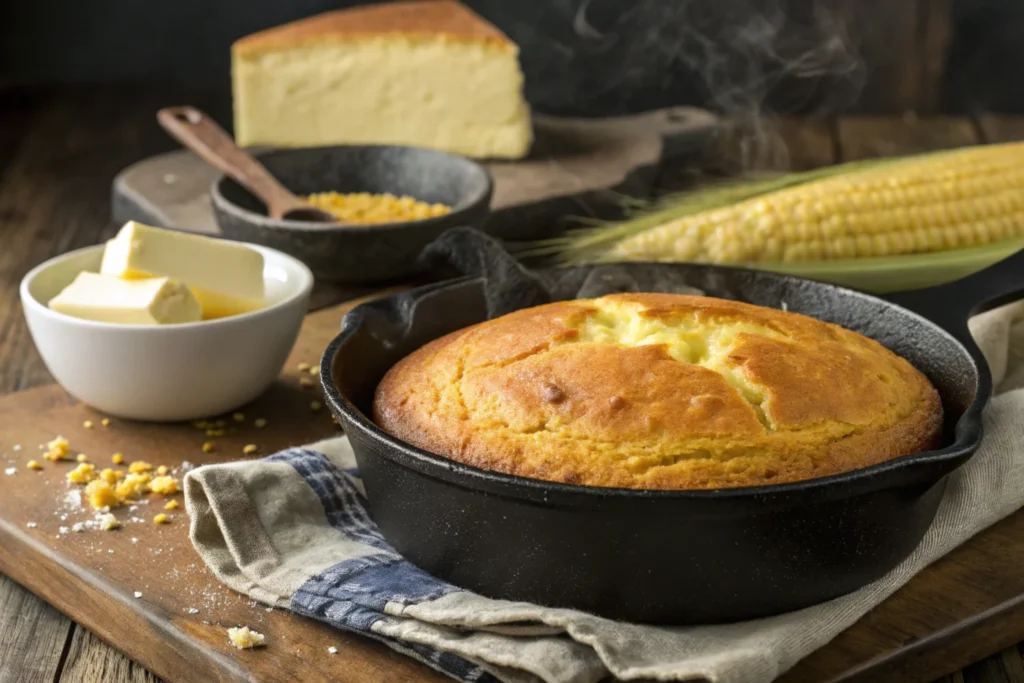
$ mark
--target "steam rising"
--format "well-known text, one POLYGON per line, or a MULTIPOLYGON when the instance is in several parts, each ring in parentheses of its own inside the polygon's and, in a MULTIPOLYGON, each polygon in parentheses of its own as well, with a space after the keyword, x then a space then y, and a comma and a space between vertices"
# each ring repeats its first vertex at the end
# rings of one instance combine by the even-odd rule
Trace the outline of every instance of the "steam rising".
POLYGON ((848 32, 848 27, 870 25, 851 15, 857 3, 828 0, 789 2, 785 0, 552 0, 546 3, 496 3, 489 14, 521 44, 529 98, 539 110, 552 113, 586 115, 612 115, 678 104, 706 106, 746 123, 751 134, 745 160, 750 165, 762 165, 771 133, 764 122, 765 114, 840 111, 855 103, 863 85, 865 69, 859 51, 861 40, 848 32), (529 4, 535 15, 529 22, 512 8, 529 4))

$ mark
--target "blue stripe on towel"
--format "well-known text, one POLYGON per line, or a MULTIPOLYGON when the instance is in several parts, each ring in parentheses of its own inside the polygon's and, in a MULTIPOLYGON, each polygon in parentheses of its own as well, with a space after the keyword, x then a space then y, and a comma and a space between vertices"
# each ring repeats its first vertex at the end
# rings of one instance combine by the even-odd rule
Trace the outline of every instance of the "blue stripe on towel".
POLYGON ((369 514, 367 502, 352 482, 359 477, 356 470, 340 470, 322 454, 306 449, 291 449, 267 459, 289 464, 307 482, 322 504, 328 522, 351 540, 367 545, 368 555, 342 561, 308 580, 292 597, 290 606, 293 611, 346 630, 357 632, 394 645, 397 650, 412 654, 447 675, 468 683, 492 683, 498 680, 478 666, 460 657, 421 645, 393 639, 372 631, 373 624, 388 617, 383 611, 388 603, 413 604, 436 599, 459 589, 430 575, 402 558, 385 540, 369 514))

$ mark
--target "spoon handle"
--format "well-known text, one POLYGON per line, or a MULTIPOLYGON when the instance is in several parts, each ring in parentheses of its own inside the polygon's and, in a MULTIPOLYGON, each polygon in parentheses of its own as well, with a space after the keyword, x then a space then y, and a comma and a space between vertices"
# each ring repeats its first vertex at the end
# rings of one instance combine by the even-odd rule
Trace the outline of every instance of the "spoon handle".
POLYGON ((288 211, 306 204, 277 181, 262 164, 237 146, 228 134, 212 119, 200 110, 190 106, 177 106, 158 110, 157 120, 168 133, 211 165, 225 173, 266 204, 269 217, 280 218, 288 211))

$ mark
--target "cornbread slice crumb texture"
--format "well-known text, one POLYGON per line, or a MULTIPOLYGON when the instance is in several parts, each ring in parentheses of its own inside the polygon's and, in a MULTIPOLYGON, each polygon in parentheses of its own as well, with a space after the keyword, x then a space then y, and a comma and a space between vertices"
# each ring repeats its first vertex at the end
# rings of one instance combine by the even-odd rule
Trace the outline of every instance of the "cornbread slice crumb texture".
POLYGON ((250 649, 264 646, 266 642, 265 635, 250 629, 247 625, 240 627, 232 627, 227 629, 230 642, 238 649, 250 649))
POLYGON ((236 139, 239 144, 291 147, 360 143, 416 145, 481 158, 521 158, 527 154, 533 137, 529 109, 522 95, 523 78, 518 59, 518 47, 498 29, 460 3, 450 0, 384 3, 328 12, 248 36, 232 45, 232 72, 236 139))
POLYGON ((936 446, 940 435, 943 410, 936 389, 911 364, 874 341, 846 329, 801 315, 713 298, 663 294, 632 294, 557 303, 524 310, 447 335, 421 348, 392 367, 377 388, 373 417, 382 428, 416 446, 470 465, 520 476, 582 485, 656 489, 699 489, 751 486, 802 480, 848 471, 936 446))

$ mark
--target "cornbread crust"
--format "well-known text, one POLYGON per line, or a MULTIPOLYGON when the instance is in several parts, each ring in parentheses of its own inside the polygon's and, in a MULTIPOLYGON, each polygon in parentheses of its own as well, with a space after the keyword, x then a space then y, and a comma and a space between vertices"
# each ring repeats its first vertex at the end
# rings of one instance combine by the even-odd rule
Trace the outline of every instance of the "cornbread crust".
POLYGON ((233 44, 232 49, 236 56, 249 58, 269 50, 305 46, 364 36, 370 38, 384 34, 401 35, 413 40, 418 38, 433 39, 441 37, 453 40, 482 41, 518 52, 518 48, 504 33, 462 4, 453 0, 412 0, 378 4, 331 11, 252 34, 240 39, 233 44))
POLYGON ((840 327, 802 315, 713 298, 663 294, 630 294, 558 303, 526 309, 449 334, 417 350, 396 364, 378 385, 373 407, 374 419, 385 431, 420 448, 476 467, 538 479, 582 485, 649 489, 703 489, 751 486, 797 481, 853 470, 938 445, 943 413, 937 390, 912 365, 873 340, 840 327))

